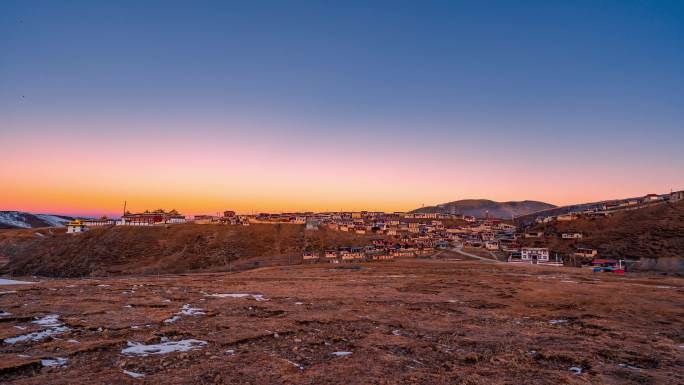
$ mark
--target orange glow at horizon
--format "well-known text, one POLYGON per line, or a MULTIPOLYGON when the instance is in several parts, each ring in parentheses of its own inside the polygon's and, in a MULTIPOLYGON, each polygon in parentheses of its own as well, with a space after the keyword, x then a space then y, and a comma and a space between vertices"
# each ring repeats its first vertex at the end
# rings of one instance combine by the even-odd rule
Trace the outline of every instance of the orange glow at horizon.
POLYGON ((50 137, 36 143, 15 134, 9 141, 0 170, 0 179, 9 183, 0 190, 0 210, 15 210, 39 213, 116 216, 121 214, 125 200, 132 212, 159 208, 176 209, 186 215, 207 214, 230 210, 242 213, 261 212, 362 210, 401 211, 462 199, 481 198, 500 201, 517 200, 538 200, 559 205, 668 192, 668 174, 650 173, 648 178, 634 179, 597 166, 581 175, 557 172, 553 164, 526 164, 527 160, 509 159, 505 154, 472 161, 469 153, 431 153, 429 148, 410 151, 392 151, 385 148, 368 148, 343 144, 293 146, 287 143, 280 145, 277 140, 270 142, 240 142, 236 140, 225 146, 206 140, 166 141, 153 145, 146 141, 121 141, 111 137, 50 137), (23 150, 28 142, 34 156, 28 156, 23 150), (507 168, 515 172, 501 172, 507 168))

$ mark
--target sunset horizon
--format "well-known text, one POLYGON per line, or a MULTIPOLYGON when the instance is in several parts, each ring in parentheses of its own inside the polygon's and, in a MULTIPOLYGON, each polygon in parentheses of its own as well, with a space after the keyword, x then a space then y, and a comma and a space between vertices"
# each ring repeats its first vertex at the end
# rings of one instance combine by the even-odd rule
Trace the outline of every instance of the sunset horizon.
POLYGON ((461 385, 594 384, 682 384, 684 365, 684 249, 684 0, 358 0, 338 1, 294 0, 2 0, 0 10, 0 384, 336 385, 401 384, 461 385))
POLYGON ((0 209, 79 215, 117 214, 126 200, 137 210, 173 207, 193 215, 228 209, 239 211, 356 210, 403 211, 461 199, 534 200, 563 205, 666 192, 683 188, 684 99, 682 29, 671 8, 647 3, 572 6, 561 2, 532 2, 522 6, 501 2, 494 8, 472 2, 389 5, 350 4, 345 7, 309 3, 256 5, 211 3, 195 8, 181 2, 150 3, 133 7, 75 1, 68 4, 8 2, 0 6, 0 45, 5 52, 0 63, 0 140, 3 146, 0 178, 8 188, 0 190, 0 209))

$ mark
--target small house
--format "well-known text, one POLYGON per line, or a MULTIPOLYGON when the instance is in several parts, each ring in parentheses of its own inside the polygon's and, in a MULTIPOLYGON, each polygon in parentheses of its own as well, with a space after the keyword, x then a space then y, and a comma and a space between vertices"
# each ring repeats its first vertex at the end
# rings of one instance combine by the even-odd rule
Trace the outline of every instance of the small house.
POLYGON ((81 221, 77 219, 77 220, 72 221, 68 222, 66 226, 67 228, 67 233, 73 234, 74 233, 80 233, 86 231, 87 229, 86 225, 81 221))
POLYGON ((566 232, 561 234, 561 238, 564 239, 580 239, 583 237, 582 233, 578 232, 566 232))
POLYGON ((586 248, 578 248, 574 254, 575 256, 585 258, 595 257, 598 255, 598 251, 596 249, 586 248))
POLYGON ((319 256, 313 251, 304 251, 303 254, 303 260, 318 260, 319 258, 319 256))
POLYGON ((492 241, 494 240, 485 242, 485 248, 488 250, 498 250, 499 248, 499 243, 496 241, 492 241))

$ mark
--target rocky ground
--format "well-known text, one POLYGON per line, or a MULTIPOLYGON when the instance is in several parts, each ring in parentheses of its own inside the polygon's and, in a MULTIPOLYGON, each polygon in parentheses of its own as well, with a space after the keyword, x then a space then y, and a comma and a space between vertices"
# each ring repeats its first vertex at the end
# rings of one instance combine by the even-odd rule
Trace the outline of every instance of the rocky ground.
POLYGON ((351 266, 320 265, 261 268, 247 272, 91 279, 28 279, 39 283, 0 286, 0 384, 509 384, 684 384, 684 278, 649 275, 618 276, 570 268, 543 268, 451 259, 447 260, 421 260, 351 266))

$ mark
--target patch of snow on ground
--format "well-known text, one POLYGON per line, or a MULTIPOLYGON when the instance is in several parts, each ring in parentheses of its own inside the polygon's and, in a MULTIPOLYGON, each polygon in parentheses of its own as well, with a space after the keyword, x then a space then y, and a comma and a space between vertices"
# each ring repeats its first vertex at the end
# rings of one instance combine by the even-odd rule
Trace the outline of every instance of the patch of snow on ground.
POLYGON ((134 378, 140 378, 145 376, 144 374, 140 373, 133 372, 131 371, 123 370, 123 373, 128 375, 134 378))
POLYGON ((6 279, 4 279, 0 278, 0 285, 10 285, 27 284, 31 284, 36 282, 21 281, 6 279))
POLYGON ((154 344, 146 345, 141 343, 131 342, 129 340, 127 348, 122 349, 121 354, 126 355, 138 355, 143 356, 165 354, 176 352, 184 352, 201 349, 205 346, 208 342, 194 339, 187 339, 185 340, 164 342, 159 344, 154 344))
POLYGON ((193 316, 194 315, 203 315, 206 313, 202 311, 203 309, 198 308, 194 308, 189 304, 184 304, 180 312, 180 314, 193 316))
POLYGON ((198 308, 194 308, 189 304, 185 304, 178 313, 172 317, 168 319, 164 320, 164 323, 171 323, 175 322, 181 318, 181 316, 185 315, 190 316, 203 315, 207 314, 202 309, 198 308))
POLYGON ((61 334, 69 330, 69 328, 64 326, 60 326, 47 329, 42 331, 34 332, 28 334, 10 338, 4 339, 4 343, 11 344, 30 341, 39 341, 49 337, 61 334))
POLYGON ((47 329, 27 334, 9 338, 3 340, 3 343, 12 344, 31 341, 35 342, 50 337, 64 333, 70 330, 70 328, 62 324, 59 320, 59 315, 52 314, 32 321, 32 323, 48 328, 47 329))
POLYGON ((243 298, 251 296, 253 298, 257 301, 269 301, 261 294, 238 293, 220 293, 218 294, 206 294, 206 296, 220 298, 243 298))
POLYGON ((578 375, 582 374, 583 369, 580 367, 570 367, 569 369, 573 374, 578 375))
POLYGON ((69 359, 65 358, 58 357, 54 359, 42 359, 41 362, 42 366, 50 367, 51 366, 63 366, 67 364, 68 360, 69 359))
POLYGON ((59 315, 55 314, 51 314, 53 315, 48 315, 39 319, 32 321, 32 323, 43 326, 51 327, 52 326, 60 326, 61 322, 59 320, 59 315))
POLYGON ((353 352, 345 351, 338 351, 331 353, 331 354, 339 357, 351 355, 352 353, 353 352))
POLYGON ((549 320, 548 323, 554 325, 559 324, 563 324, 568 322, 568 320, 561 319, 555 320, 549 320))
POLYGON ((11 315, 12 313, 0 310, 0 317, 7 316, 11 315))

